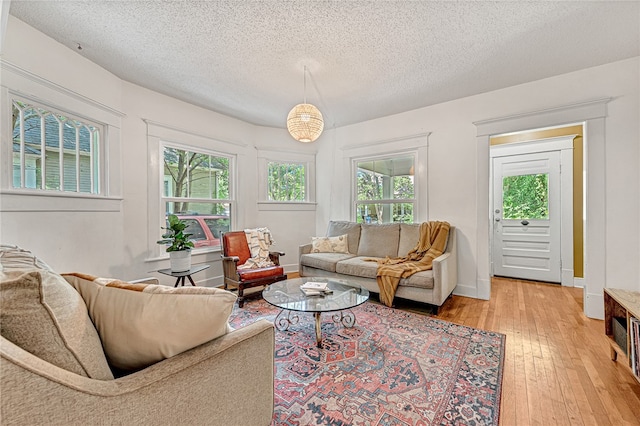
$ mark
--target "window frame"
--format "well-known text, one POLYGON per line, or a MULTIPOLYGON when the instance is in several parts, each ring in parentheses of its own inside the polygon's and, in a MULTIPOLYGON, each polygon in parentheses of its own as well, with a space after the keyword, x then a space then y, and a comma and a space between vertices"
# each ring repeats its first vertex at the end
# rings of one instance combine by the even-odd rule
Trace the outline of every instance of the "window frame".
MULTIPOLYGON (((419 180, 416 175, 419 156, 417 151, 400 151, 370 156, 372 155, 353 157, 351 159, 351 183, 352 189, 351 200, 352 220, 358 223, 358 205, 372 205, 379 204, 392 206, 395 204, 411 204, 413 211, 413 218, 412 222, 418 222, 419 201, 418 196, 419 180), (372 161, 391 160, 397 158, 404 158, 407 157, 413 157, 414 181, 413 180, 414 191, 413 198, 404 199, 388 198, 360 200, 358 192, 358 164, 368 161, 372 161)), ((382 222, 385 223, 402 223, 400 222, 382 222)))
MULTIPOLYGON (((235 170, 236 156, 232 154, 226 153, 197 146, 182 144, 160 139, 159 142, 159 157, 158 161, 160 177, 159 182, 159 205, 160 223, 163 224, 166 219, 166 203, 171 202, 182 202, 187 201, 191 203, 218 204, 229 204, 229 213, 230 229, 233 229, 235 221, 235 212, 237 204, 235 188, 235 170), (229 161, 229 168, 228 172, 229 176, 229 199, 165 196, 164 189, 168 181, 164 172, 164 154, 165 148, 171 148, 206 155, 225 158, 229 161)), ((221 245, 213 246, 200 247, 192 249, 193 254, 221 251, 221 245)))
POLYGON ((105 196, 103 181, 105 174, 106 163, 104 159, 105 154, 104 143, 107 125, 94 120, 81 117, 71 112, 63 110, 20 96, 10 96, 10 111, 13 116, 14 103, 20 103, 25 106, 21 109, 21 126, 23 126, 26 121, 22 113, 24 109, 35 109, 41 125, 46 127, 46 115, 52 115, 60 127, 58 131, 58 147, 48 147, 42 139, 45 134, 42 128, 39 146, 41 152, 39 156, 42 162, 40 170, 41 177, 40 184, 35 187, 26 187, 27 173, 24 133, 25 128, 21 127, 20 147, 19 155, 20 159, 20 187, 14 186, 15 170, 13 143, 13 127, 11 126, 10 133, 12 176, 10 188, 14 191, 24 191, 37 195, 41 193, 53 193, 80 196, 105 196), (80 175, 80 159, 81 155, 79 130, 74 121, 82 124, 84 128, 94 127, 98 133, 98 140, 94 141, 94 136, 90 135, 88 156, 89 166, 89 184, 91 188, 89 192, 81 191, 80 187, 83 182, 79 179, 80 175), (45 159, 48 153, 63 153, 63 159, 59 157, 58 174, 60 184, 57 189, 46 189, 47 180, 46 175, 47 165, 45 159), (69 153, 76 156, 74 160, 76 177, 75 190, 65 189, 65 175, 64 156, 69 153), (73 150, 64 147, 64 140, 60 143, 59 136, 65 132, 64 127, 69 120, 76 129, 75 146, 73 150), (59 116, 64 116, 65 120, 60 120, 59 116))
POLYGON ((72 212, 76 211, 99 212, 120 212, 122 208, 121 141, 121 129, 124 113, 110 106, 58 85, 18 66, 8 63, 2 63, 3 81, 0 87, 0 140, 0 193, 2 200, 0 204, 0 212, 72 212), (79 119, 103 124, 100 182, 100 194, 54 191, 35 191, 31 189, 13 188, 13 151, 11 119, 13 98, 32 104, 36 104, 50 110, 64 113, 79 119))
POLYGON ((316 157, 315 153, 305 153, 285 151, 274 149, 260 149, 258 152, 258 187, 259 195, 258 210, 287 211, 292 211, 315 210, 316 204, 316 157), (284 164, 296 164, 304 166, 305 186, 305 199, 301 201, 294 200, 288 201, 269 200, 268 187, 268 183, 269 163, 273 162, 284 164))

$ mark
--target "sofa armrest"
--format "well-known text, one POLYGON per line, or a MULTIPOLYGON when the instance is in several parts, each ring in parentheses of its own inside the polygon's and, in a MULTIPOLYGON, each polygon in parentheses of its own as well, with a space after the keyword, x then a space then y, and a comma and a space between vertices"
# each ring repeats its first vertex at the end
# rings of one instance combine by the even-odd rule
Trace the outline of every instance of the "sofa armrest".
POLYGON ((309 244, 300 245, 299 248, 299 257, 298 255, 299 263, 299 267, 298 271, 301 276, 302 274, 302 270, 301 257, 303 254, 307 254, 311 253, 312 243, 307 243, 309 244))
POLYGON ((446 251, 440 256, 433 260, 434 290, 434 304, 440 307, 453 291, 457 284, 457 252, 455 230, 449 237, 451 241, 448 243, 446 251))
POLYGON ((273 410, 273 385, 274 333, 273 324, 264 319, 120 379, 104 381, 86 378, 56 367, 25 351, 2 337, 0 343, 2 362, 0 373, 1 409, 0 414, 4 424, 94 424, 107 421, 111 424, 246 424, 267 425, 271 423, 273 410), (251 401, 251 410, 238 410, 237 400, 228 396, 241 395, 251 401), (176 406, 189 407, 184 410, 175 410, 176 406))

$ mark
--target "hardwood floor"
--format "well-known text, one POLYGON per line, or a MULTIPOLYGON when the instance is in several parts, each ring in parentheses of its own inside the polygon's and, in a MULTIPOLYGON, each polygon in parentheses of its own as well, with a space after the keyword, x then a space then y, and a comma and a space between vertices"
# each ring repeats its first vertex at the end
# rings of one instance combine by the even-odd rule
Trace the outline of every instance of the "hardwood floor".
POLYGON ((583 314, 582 289, 500 278, 493 278, 491 300, 487 301, 455 296, 446 301, 437 318, 477 328, 495 331, 506 335, 505 359, 500 419, 503 426, 524 425, 640 425, 640 385, 628 370, 621 365, 610 360, 608 340, 604 337, 604 321, 589 319, 583 314))

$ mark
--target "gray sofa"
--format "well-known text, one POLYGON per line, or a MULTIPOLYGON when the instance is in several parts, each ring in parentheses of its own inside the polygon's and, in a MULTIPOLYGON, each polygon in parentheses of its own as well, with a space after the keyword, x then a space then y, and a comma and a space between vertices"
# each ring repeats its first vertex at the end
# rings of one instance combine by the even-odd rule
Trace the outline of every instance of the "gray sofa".
MULTIPOLYGON (((419 239, 419 224, 363 224, 345 221, 331 221, 328 226, 326 237, 334 237, 347 234, 348 253, 312 253, 312 243, 299 246, 299 274, 305 277, 330 277, 344 279, 358 284, 374 293, 379 293, 376 277, 377 263, 364 260, 368 258, 403 257, 415 247, 419 239)), ((435 312, 452 293, 457 283, 456 229, 451 226, 445 252, 433 261, 433 269, 417 273, 401 280, 395 297, 430 304, 435 312)))
POLYGON ((0 246, 0 300, 2 304, 2 336, 0 340, 0 424, 5 425, 86 425, 97 424, 130 425, 271 425, 274 402, 273 371, 274 359, 274 328, 271 322, 262 320, 227 333, 219 337, 124 376, 112 375, 113 367, 107 363, 100 339, 88 315, 85 303, 72 286, 37 258, 17 248, 0 246), (24 326, 19 335, 10 330, 32 312, 42 312, 38 319, 46 330, 44 338, 38 327, 24 326), (248 401, 252 409, 243 409, 239 406, 248 401), (24 275, 35 280, 22 282, 24 275), (29 292, 37 297, 25 297, 29 292))

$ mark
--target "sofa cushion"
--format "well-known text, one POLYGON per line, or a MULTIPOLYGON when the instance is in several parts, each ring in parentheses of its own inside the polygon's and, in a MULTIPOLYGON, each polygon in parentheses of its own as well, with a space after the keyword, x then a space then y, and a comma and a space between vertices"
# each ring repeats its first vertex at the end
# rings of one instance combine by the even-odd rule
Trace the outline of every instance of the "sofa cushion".
POLYGON ((399 286, 412 287, 428 289, 434 289, 434 281, 433 270, 427 270, 425 271, 418 272, 406 278, 400 280, 399 286))
POLYGON ((400 227, 398 223, 392 223, 388 224, 361 224, 361 231, 360 240, 357 253, 360 256, 380 257, 381 258, 397 256, 400 233, 400 227))
POLYGON ((183 287, 175 288, 150 284, 133 284, 111 279, 99 278, 89 275, 75 273, 63 275, 81 294, 89 308, 89 314, 94 322, 102 340, 106 355, 113 366, 123 370, 133 370, 142 368, 169 357, 173 356, 225 334, 228 330, 228 320, 237 297, 232 293, 217 288, 195 287, 183 287))
POLYGON ((312 237, 312 242, 311 253, 348 253, 348 234, 332 237, 312 237))
POLYGON ((82 376, 102 380, 114 379, 108 364, 98 335, 90 319, 84 302, 78 293, 59 275, 46 269, 41 269, 37 258, 29 252, 20 249, 9 254, 3 249, 0 254, 0 261, 3 267, 0 276, 0 319, 2 335, 16 345, 51 364, 82 376), (22 270, 16 267, 23 261, 29 266, 22 270), (2 261, 7 259, 11 259, 6 269, 2 261), (23 258, 20 262, 15 262, 19 256, 23 258))
POLYGON ((417 246, 420 238, 419 228, 421 224, 415 223, 400 223, 400 232, 399 245, 398 250, 397 257, 404 257, 417 246))
POLYGON ((329 221, 326 237, 333 237, 347 234, 349 253, 353 254, 357 254, 361 231, 361 224, 347 221, 329 221))
POLYGON ((364 256, 353 257, 353 258, 344 260, 337 263, 335 272, 347 275, 376 279, 378 263, 374 261, 365 261, 364 259, 371 258, 364 256))
POLYGON ((301 265, 324 270, 331 272, 336 272, 336 263, 352 258, 356 255, 351 254, 335 253, 312 253, 310 254, 305 254, 301 255, 300 260, 301 265))

